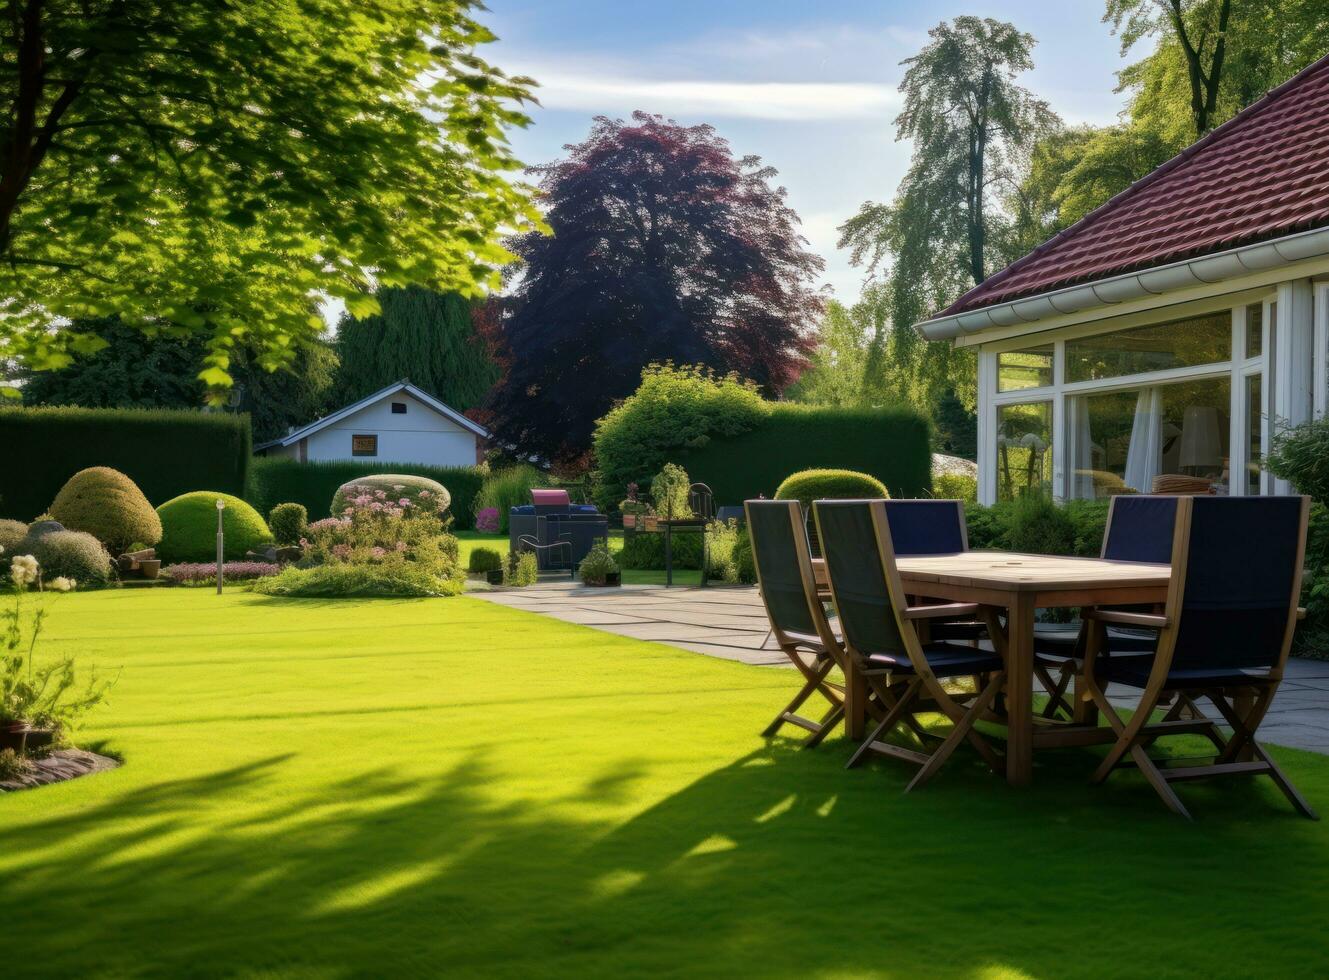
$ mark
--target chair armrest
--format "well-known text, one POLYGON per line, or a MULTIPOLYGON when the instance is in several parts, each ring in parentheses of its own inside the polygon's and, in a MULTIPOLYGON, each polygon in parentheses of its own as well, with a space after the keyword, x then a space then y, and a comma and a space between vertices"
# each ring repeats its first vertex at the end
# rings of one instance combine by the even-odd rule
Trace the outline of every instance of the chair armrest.
POLYGON ((906 608, 904 612, 904 618, 909 620, 974 615, 978 614, 978 605, 974 603, 948 603, 935 605, 913 606, 906 608))
POLYGON ((1080 612, 1083 620, 1094 620, 1110 624, 1136 626, 1157 629, 1163 629, 1169 625, 1169 621, 1165 616, 1112 610, 1094 609, 1085 609, 1080 612))

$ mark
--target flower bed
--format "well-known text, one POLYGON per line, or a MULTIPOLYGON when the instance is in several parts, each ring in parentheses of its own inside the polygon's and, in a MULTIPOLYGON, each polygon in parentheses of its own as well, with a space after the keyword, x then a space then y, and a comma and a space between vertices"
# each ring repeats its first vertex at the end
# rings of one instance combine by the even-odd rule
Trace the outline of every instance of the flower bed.
MULTIPOLYGON (((178 563, 167 566, 162 572, 163 576, 173 584, 185 586, 207 586, 215 584, 216 562, 210 563, 178 563)), ((223 581, 250 581, 278 574, 280 566, 274 563, 250 561, 238 561, 223 563, 223 581)))

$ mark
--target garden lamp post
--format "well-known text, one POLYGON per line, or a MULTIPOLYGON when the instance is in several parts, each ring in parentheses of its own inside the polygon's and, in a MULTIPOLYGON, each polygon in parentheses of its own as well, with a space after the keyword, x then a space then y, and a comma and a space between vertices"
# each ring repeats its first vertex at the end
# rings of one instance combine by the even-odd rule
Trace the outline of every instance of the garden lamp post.
POLYGON ((218 595, 222 594, 223 588, 223 558, 224 552, 223 529, 223 513, 225 505, 224 499, 217 499, 216 503, 217 513, 216 554, 216 590, 218 595))

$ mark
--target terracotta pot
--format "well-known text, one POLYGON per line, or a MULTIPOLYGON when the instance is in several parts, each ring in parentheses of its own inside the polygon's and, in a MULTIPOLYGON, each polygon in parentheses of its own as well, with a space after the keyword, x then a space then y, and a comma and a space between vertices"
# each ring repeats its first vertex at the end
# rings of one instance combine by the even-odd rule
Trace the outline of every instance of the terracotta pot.
POLYGON ((139 570, 143 578, 151 580, 158 578, 161 566, 161 561, 157 559, 151 560, 143 560, 139 561, 139 570))
POLYGON ((636 515, 630 514, 625 514, 623 517, 623 527, 626 529, 635 527, 636 523, 636 515))

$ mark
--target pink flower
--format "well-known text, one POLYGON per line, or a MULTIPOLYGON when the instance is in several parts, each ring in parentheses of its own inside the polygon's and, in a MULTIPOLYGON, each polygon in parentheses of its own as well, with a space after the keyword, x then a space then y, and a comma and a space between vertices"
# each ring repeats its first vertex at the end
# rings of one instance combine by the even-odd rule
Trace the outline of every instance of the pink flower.
POLYGON ((410 502, 407 498, 403 498, 399 499, 398 503, 401 507, 405 508, 410 506, 410 502))
POLYGON ((407 549, 407 545, 405 541, 399 541, 395 545, 395 550, 398 552, 405 552, 407 549))
POLYGON ((386 551, 382 547, 374 546, 371 550, 371 555, 376 559, 381 559, 386 556, 386 551))

